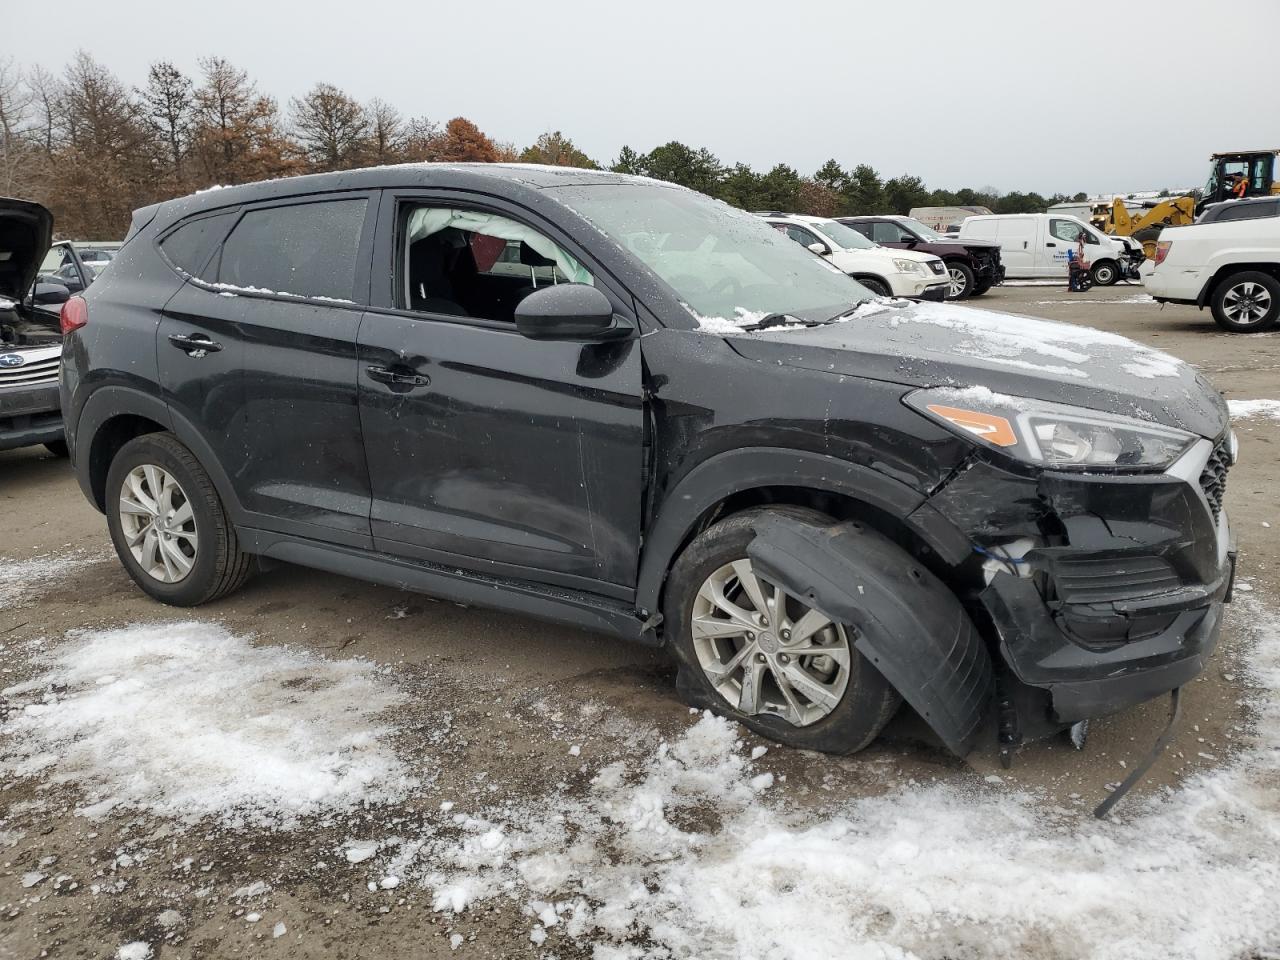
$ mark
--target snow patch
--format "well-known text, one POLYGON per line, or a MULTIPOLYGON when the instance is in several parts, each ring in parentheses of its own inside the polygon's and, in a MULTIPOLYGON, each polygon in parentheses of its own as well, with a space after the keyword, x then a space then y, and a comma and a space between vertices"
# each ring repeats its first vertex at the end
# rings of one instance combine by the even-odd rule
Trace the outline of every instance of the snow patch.
POLYGON ((1280 420, 1280 400, 1268 399, 1256 399, 1252 400, 1227 400, 1230 417, 1239 419, 1262 418, 1280 420))
POLYGON ((1273 788, 1280 771, 1280 615, 1245 596, 1230 607, 1230 626, 1253 636, 1252 694, 1257 700, 1257 733, 1244 736, 1236 759, 1144 802, 1133 797, 1115 820, 1099 822, 1006 784, 910 785, 815 812, 773 803, 752 789, 754 777, 734 725, 704 713, 684 734, 639 765, 610 764, 599 771, 586 794, 508 806, 466 821, 452 838, 435 833, 400 847, 395 875, 414 876, 435 893, 435 910, 458 912, 483 899, 514 898, 544 923, 543 904, 553 902, 566 937, 594 944, 594 956, 634 956, 637 941, 655 944, 654 956, 827 957, 838 943, 843 957, 937 960, 944 957, 1009 956, 1206 960, 1268 954, 1280 941, 1280 793, 1273 788), (478 840, 496 830, 504 841, 494 850, 478 840))
POLYGON ((277 646, 257 646, 217 625, 193 621, 76 634, 45 656, 47 671, 2 693, 29 701, 0 727, 0 772, 5 778, 39 776, 47 782, 79 784, 87 798, 77 813, 94 819, 120 806, 186 820, 213 816, 227 824, 288 828, 303 816, 331 813, 402 797, 414 783, 385 740, 379 714, 404 698, 376 675, 376 665, 360 660, 331 661, 308 652, 277 646))
POLYGON ((37 557, 25 560, 16 560, 0 556, 0 610, 19 606, 33 598, 37 588, 48 585, 69 575, 78 567, 105 558, 98 556, 90 556, 82 552, 75 554, 37 557))

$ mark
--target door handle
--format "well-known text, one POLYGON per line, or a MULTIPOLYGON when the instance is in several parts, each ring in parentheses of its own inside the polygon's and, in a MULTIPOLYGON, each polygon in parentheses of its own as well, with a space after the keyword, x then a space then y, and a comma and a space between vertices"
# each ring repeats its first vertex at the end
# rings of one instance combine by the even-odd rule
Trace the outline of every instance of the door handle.
POLYGON ((392 368, 377 366, 370 366, 366 368, 366 372, 371 379, 389 385, 415 387, 422 387, 430 384, 430 378, 425 375, 410 372, 398 371, 392 368))
POLYGON ((191 358, 202 358, 209 353, 222 351, 222 345, 203 334, 196 333, 187 335, 179 334, 170 335, 168 339, 171 344, 187 353, 191 358))
POLYGON ((1056 243, 1052 242, 1047 242, 1045 247, 1056 247, 1056 243))

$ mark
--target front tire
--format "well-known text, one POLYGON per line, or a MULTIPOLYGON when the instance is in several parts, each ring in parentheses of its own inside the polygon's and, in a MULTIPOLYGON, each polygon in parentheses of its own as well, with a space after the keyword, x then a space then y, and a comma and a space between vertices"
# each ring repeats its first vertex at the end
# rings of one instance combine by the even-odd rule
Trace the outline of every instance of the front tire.
POLYGON ((176 606, 196 606, 218 598, 238 588, 250 573, 251 557, 240 550, 236 533, 207 473, 189 449, 168 433, 154 433, 137 437, 123 446, 113 459, 108 474, 105 500, 110 535, 120 560, 137 585, 154 599, 176 606))
POLYGON ((1115 284, 1119 278, 1119 270, 1116 264, 1110 261, 1101 261, 1093 266, 1091 273, 1093 284, 1099 286, 1109 286, 1115 284))
POLYGON ((963 300, 975 294, 975 276, 971 268, 959 261, 950 261, 946 263, 949 274, 949 285, 945 299, 949 301, 963 300))
POLYGON ((1211 309, 1215 322, 1224 330, 1235 333, 1250 333, 1263 332, 1274 328, 1280 318, 1280 283, 1271 275, 1257 271, 1245 271, 1230 276, 1219 283, 1211 299, 1211 309))
POLYGON ((859 277, 857 281, 878 297, 888 298, 893 296, 891 289, 885 281, 872 277, 859 277))
POLYGON ((868 746, 902 702, 891 685, 854 646, 853 632, 753 574, 747 549, 755 535, 753 525, 765 513, 780 513, 809 521, 830 522, 823 514, 796 506, 748 510, 721 521, 699 535, 679 557, 669 577, 664 608, 667 637, 679 663, 678 688, 687 702, 735 720, 762 735, 792 747, 846 755, 868 746))

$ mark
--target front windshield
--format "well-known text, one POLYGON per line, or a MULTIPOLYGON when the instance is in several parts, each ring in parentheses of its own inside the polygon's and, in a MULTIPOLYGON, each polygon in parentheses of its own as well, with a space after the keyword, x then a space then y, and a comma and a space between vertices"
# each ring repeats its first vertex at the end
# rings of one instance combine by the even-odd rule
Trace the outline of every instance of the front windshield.
POLYGON ((899 217, 896 221, 909 230, 913 232, 923 241, 946 241, 945 237, 923 223, 911 217, 899 217))
POLYGON ((825 219, 814 221, 810 221, 814 227, 825 234, 838 245, 846 249, 874 249, 877 245, 858 231, 834 220, 825 219))
POLYGON ((874 296, 865 288, 758 217, 690 190, 640 182, 551 188, 548 192, 589 222, 664 280, 697 319, 730 321, 742 326, 779 313, 810 321, 822 322, 874 296))

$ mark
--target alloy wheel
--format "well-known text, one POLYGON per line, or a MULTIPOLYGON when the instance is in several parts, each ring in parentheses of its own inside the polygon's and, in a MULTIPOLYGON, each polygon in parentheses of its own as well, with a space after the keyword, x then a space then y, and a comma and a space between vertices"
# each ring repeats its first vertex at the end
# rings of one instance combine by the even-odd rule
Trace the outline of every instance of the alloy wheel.
POLYGON ((1251 325, 1259 322, 1267 315, 1272 305, 1271 293, 1262 284, 1252 281, 1246 281, 1230 287, 1223 298, 1222 309, 1227 318, 1233 322, 1242 325, 1251 325))
POLYGON ((189 574, 197 557, 198 539, 192 506, 185 492, 172 474, 155 464, 142 464, 127 473, 120 491, 119 508, 120 527, 127 546, 136 562, 147 575, 162 583, 178 583, 189 574))
POLYGON ((847 629, 754 573, 750 559, 740 559, 720 567, 704 581, 693 604, 691 623, 693 645, 700 667, 721 697, 740 713, 754 716, 773 715, 797 727, 812 725, 830 714, 842 699, 849 680, 852 653, 847 629))
POLYGON ((964 274, 956 267, 950 267, 949 271, 950 283, 949 281, 948 293, 951 298, 959 298, 966 292, 968 281, 964 274))

